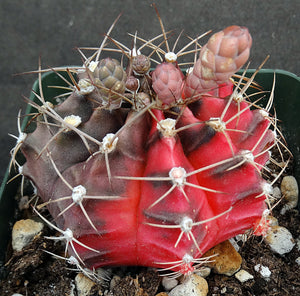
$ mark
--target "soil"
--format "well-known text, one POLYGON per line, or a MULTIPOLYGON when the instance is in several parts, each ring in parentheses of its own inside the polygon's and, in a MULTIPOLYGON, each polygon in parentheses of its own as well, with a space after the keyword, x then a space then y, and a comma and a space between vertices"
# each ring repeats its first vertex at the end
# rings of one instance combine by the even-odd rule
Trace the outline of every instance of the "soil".
MULTIPOLYGON (((214 296, 221 295, 253 295, 258 296, 263 295, 267 296, 300 295, 299 265, 296 260, 300 255, 300 218, 299 211, 295 209, 290 210, 284 215, 279 214, 283 204, 282 202, 278 207, 273 210, 273 215, 278 219, 279 225, 287 228, 298 242, 291 252, 282 256, 272 252, 268 246, 261 237, 252 236, 245 242, 239 241, 240 253, 243 259, 242 268, 254 276, 254 279, 241 283, 236 278, 212 273, 206 279, 209 286, 208 295, 214 296), (253 267, 258 264, 266 266, 271 270, 271 277, 263 278, 253 267)), ((33 295, 40 296, 60 295, 78 296, 74 282, 78 271, 64 260, 59 260, 44 250, 63 256, 65 247, 44 237, 56 235, 49 228, 45 227, 42 233, 35 238, 29 245, 19 252, 13 252, 10 243, 7 250, 7 260, 5 265, 0 268, 0 275, 2 279, 0 283, 0 295, 7 295, 12 296, 15 292, 25 296, 33 295)), ((112 281, 101 282, 95 283, 89 293, 83 295, 90 296, 102 295, 115 296, 153 296, 165 291, 161 283, 162 278, 156 270, 143 267, 114 267, 106 270, 112 281)), ((30 207, 17 212, 17 219, 32 218, 33 214, 30 207)), ((291 173, 291 166, 286 171, 287 175, 291 173)))

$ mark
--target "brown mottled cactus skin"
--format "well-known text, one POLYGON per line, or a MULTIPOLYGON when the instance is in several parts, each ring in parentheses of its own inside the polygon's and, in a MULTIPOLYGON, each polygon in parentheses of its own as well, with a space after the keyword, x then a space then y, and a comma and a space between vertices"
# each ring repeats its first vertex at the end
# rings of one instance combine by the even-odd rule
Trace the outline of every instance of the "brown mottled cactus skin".
POLYGON ((246 28, 232 26, 212 36, 202 49, 192 71, 185 78, 177 63, 165 62, 159 64, 151 74, 152 84, 148 73, 149 65, 143 67, 138 59, 130 57, 130 62, 135 61, 135 68, 128 77, 118 61, 109 58, 91 63, 79 71, 77 89, 62 103, 38 116, 37 127, 33 133, 28 134, 20 148, 26 159, 22 173, 32 180, 38 190, 38 194, 48 208, 55 222, 61 231, 71 230, 73 235, 69 242, 69 252, 90 268, 109 265, 140 265, 172 269, 184 274, 191 272, 203 254, 218 243, 251 229, 259 222, 266 208, 264 186, 261 170, 269 157, 268 149, 274 142, 274 133, 270 130, 271 121, 266 111, 252 110, 251 103, 245 100, 235 100, 234 86, 229 78, 247 61, 251 44, 251 36, 246 28), (149 85, 139 89, 137 82, 141 85, 146 80, 149 85), (79 120, 75 126, 72 122, 75 118, 79 120))

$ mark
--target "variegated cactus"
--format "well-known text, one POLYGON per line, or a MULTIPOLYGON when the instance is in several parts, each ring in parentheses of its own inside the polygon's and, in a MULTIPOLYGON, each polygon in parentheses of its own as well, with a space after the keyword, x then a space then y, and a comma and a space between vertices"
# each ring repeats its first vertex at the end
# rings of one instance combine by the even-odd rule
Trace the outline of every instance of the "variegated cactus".
MULTIPOLYGON (((20 171, 33 182, 42 201, 36 209, 48 208, 53 220, 48 220, 40 213, 40 217, 57 230, 61 235, 52 239, 64 240, 73 263, 90 268, 118 265, 139 265, 170 269, 176 273, 185 274, 192 272, 205 260, 204 253, 217 244, 234 236, 250 230, 262 234, 256 229, 268 227, 264 224, 270 186, 262 177, 264 167, 270 156, 270 149, 277 143, 273 126, 275 122, 267 110, 259 108, 247 97, 246 92, 254 77, 234 82, 233 75, 248 59, 252 40, 247 28, 231 26, 213 35, 203 47, 194 51, 200 55, 192 67, 185 76, 180 66, 180 56, 169 50, 168 41, 165 37, 166 51, 154 43, 157 38, 144 42, 140 49, 134 48, 130 50, 118 42, 113 42, 128 59, 127 68, 115 59, 99 57, 107 41, 106 36, 99 49, 92 57, 87 59, 82 67, 71 68, 75 73, 70 86, 72 92, 62 103, 55 105, 45 101, 41 91, 36 95, 42 105, 30 102, 39 112, 36 117, 36 129, 31 133, 22 132, 13 151, 13 155, 20 149, 27 160, 20 171), (164 59, 151 71, 151 60, 155 60, 155 53, 164 54, 164 59), (141 49, 148 47, 153 51, 149 56, 141 54, 141 49)), ((197 37, 190 45, 198 43, 197 37)), ((134 42, 144 39, 135 37, 134 42)))

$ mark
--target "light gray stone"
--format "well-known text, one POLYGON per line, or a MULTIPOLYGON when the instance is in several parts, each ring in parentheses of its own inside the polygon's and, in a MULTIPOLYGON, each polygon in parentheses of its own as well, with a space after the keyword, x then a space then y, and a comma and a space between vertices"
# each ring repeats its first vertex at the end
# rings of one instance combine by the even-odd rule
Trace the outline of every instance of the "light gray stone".
POLYGON ((181 284, 177 286, 173 289, 170 291, 169 296, 206 296, 208 292, 208 285, 205 279, 195 274, 190 275, 192 276, 187 277, 187 279, 181 284))
POLYGON ((264 237, 265 242, 269 245, 271 250, 281 255, 288 253, 292 250, 295 245, 295 242, 289 230, 284 227, 280 226, 271 226, 269 230, 265 238, 264 237))
POLYGON ((44 226, 43 223, 34 221, 35 220, 27 219, 25 220, 20 220, 15 223, 13 227, 12 234, 12 246, 13 250, 18 251, 20 251, 32 241, 42 230, 44 226))
POLYGON ((176 279, 167 277, 163 277, 162 282, 162 284, 166 291, 170 291, 171 290, 178 285, 178 281, 176 279))
POLYGON ((210 275, 211 271, 211 268, 207 267, 203 267, 201 268, 198 270, 197 270, 196 274, 204 278, 205 278, 210 275))

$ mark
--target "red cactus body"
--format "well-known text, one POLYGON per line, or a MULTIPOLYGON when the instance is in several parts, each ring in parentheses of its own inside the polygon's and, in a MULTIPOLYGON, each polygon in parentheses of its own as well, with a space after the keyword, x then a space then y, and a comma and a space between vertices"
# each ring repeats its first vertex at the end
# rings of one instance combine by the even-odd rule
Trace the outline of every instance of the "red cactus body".
MULTIPOLYGON (((251 104, 244 100, 236 100, 233 84, 228 78, 246 61, 251 43, 251 37, 246 29, 234 26, 215 34, 203 48, 191 74, 185 79, 177 66, 166 62, 158 65, 152 75, 153 89, 148 94, 153 99, 141 109, 136 107, 140 102, 133 101, 133 107, 123 106, 113 108, 109 98, 113 97, 113 102, 123 99, 123 94, 112 92, 101 84, 101 91, 97 92, 97 84, 89 91, 76 91, 61 104, 52 108, 40 109, 43 114, 39 117, 36 130, 27 136, 20 148, 27 159, 22 172, 33 181, 69 246, 69 252, 90 268, 109 265, 141 265, 171 269, 185 273, 193 271, 192 265, 210 248, 221 242, 256 226, 266 208, 264 186, 260 171, 269 157, 267 149, 274 141, 273 132, 269 129, 271 122, 264 111, 250 110, 251 104), (202 74, 200 67, 211 67, 213 75, 209 78, 202 74), (75 116, 81 119, 75 126, 68 116, 75 116), (207 64, 208 57, 215 61, 207 64), (221 66, 226 61, 226 70, 221 66), (105 92, 105 99, 100 97, 105 92)), ((99 62, 99 66, 109 63, 110 67, 118 70, 118 77, 111 78, 109 73, 104 77, 124 90, 126 75, 110 61, 99 62)), ((79 77, 85 77, 84 85, 93 85, 102 69, 89 69, 86 75, 81 73, 79 77)))

